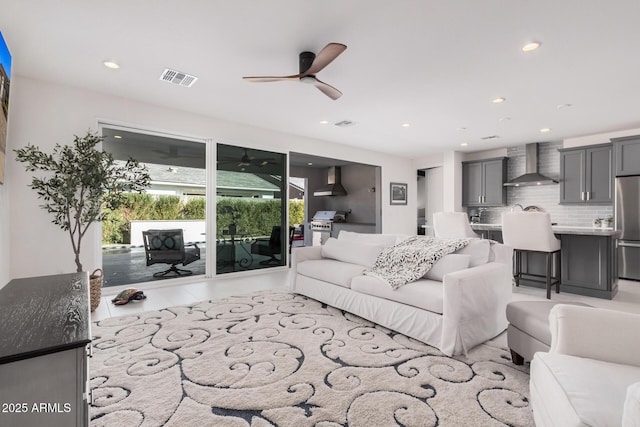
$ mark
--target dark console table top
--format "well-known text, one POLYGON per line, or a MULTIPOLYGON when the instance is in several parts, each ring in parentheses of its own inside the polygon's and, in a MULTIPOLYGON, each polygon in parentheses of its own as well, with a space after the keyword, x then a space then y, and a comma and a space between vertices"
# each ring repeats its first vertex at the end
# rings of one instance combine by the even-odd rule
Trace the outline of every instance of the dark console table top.
POLYGON ((84 346, 90 342, 89 293, 88 286, 89 282, 88 273, 77 273, 17 279, 12 280, 0 290, 0 364, 84 346))

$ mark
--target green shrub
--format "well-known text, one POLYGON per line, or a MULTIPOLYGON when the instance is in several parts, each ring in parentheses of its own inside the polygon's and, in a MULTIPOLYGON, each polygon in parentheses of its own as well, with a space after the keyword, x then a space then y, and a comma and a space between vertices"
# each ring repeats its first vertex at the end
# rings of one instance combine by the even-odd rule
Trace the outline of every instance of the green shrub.
POLYGON ((217 235, 223 234, 223 230, 228 230, 230 224, 235 223, 237 232, 241 235, 264 236, 270 236, 272 227, 280 224, 281 212, 280 199, 265 199, 233 198, 217 197, 217 208, 216 229, 217 235))
MULTIPOLYGON (((181 204, 181 200, 179 196, 168 195, 170 196, 161 196, 156 199, 153 208, 153 213, 151 219, 156 220, 171 220, 182 219, 181 204)), ((144 220, 148 218, 140 218, 144 220)))
POLYGON ((196 220, 201 220, 206 218, 206 202, 205 198, 192 198, 187 201, 184 205, 183 210, 183 216, 185 219, 196 220))
MULTIPOLYGON (((103 227, 103 244, 130 243, 130 222, 136 220, 178 220, 182 219, 197 220, 206 219, 206 201, 203 197, 190 199, 183 204, 179 196, 155 196, 148 194, 126 194, 122 206, 117 210, 113 210, 103 207, 104 216, 103 227)), ((217 197, 216 235, 219 236, 229 229, 230 224, 235 223, 237 233, 241 235, 260 236, 269 236, 273 227, 281 224, 281 199, 236 198, 232 197, 217 197)), ((290 211, 289 222, 291 226, 302 223, 304 216, 304 202, 289 201, 289 207, 290 211)))
POLYGON ((289 226, 295 226, 304 222, 304 201, 299 201, 289 200, 289 226))

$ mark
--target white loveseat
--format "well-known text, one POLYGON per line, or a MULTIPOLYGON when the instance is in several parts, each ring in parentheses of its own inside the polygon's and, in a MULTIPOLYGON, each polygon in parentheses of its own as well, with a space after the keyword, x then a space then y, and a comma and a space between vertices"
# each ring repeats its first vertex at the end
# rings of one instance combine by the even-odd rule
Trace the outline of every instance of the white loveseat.
POLYGON ((597 308, 562 304, 554 306, 549 315, 551 335, 551 348, 549 352, 536 352, 531 363, 530 390, 534 419, 538 427, 556 426, 561 427, 593 426, 604 427, 640 427, 640 315, 597 308))
POLYGON ((426 277, 393 290, 387 283, 376 277, 363 274, 364 270, 372 266, 383 247, 390 246, 407 237, 387 234, 361 234, 341 231, 338 239, 329 239, 324 246, 301 247, 293 249, 290 290, 347 311, 440 349, 446 355, 461 354, 502 332, 507 327, 506 308, 512 294, 512 248, 483 239, 473 239, 467 247, 444 257, 431 268, 426 277))

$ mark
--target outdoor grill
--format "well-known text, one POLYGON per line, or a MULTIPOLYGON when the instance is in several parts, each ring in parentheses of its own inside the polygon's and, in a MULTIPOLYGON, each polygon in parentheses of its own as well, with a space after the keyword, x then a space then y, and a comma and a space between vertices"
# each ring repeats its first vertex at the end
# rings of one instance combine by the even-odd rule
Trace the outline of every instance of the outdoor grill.
POLYGON ((310 223, 310 227, 311 231, 331 232, 332 228, 332 224, 335 222, 345 222, 346 218, 346 212, 342 211, 317 211, 312 218, 310 223))

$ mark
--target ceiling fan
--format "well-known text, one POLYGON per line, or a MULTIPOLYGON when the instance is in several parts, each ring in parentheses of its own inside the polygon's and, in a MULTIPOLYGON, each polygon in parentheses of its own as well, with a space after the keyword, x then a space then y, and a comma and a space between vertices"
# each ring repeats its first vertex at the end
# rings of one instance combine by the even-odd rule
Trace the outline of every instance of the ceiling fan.
POLYGON ((249 156, 247 148, 243 148, 243 155, 239 158, 226 158, 219 161, 218 163, 229 164, 236 164, 236 166, 240 168, 244 168, 250 166, 256 166, 261 167, 265 166, 269 164, 275 164, 273 161, 276 159, 268 158, 262 158, 260 159, 249 156))
POLYGON ((322 70, 343 52, 348 46, 338 43, 329 43, 319 52, 317 56, 312 52, 301 52, 299 55, 299 74, 287 76, 281 76, 243 77, 243 79, 252 82, 272 82, 276 81, 297 80, 304 83, 308 83, 312 84, 329 97, 334 100, 338 99, 342 94, 339 90, 323 82, 316 78, 316 74, 322 70))

